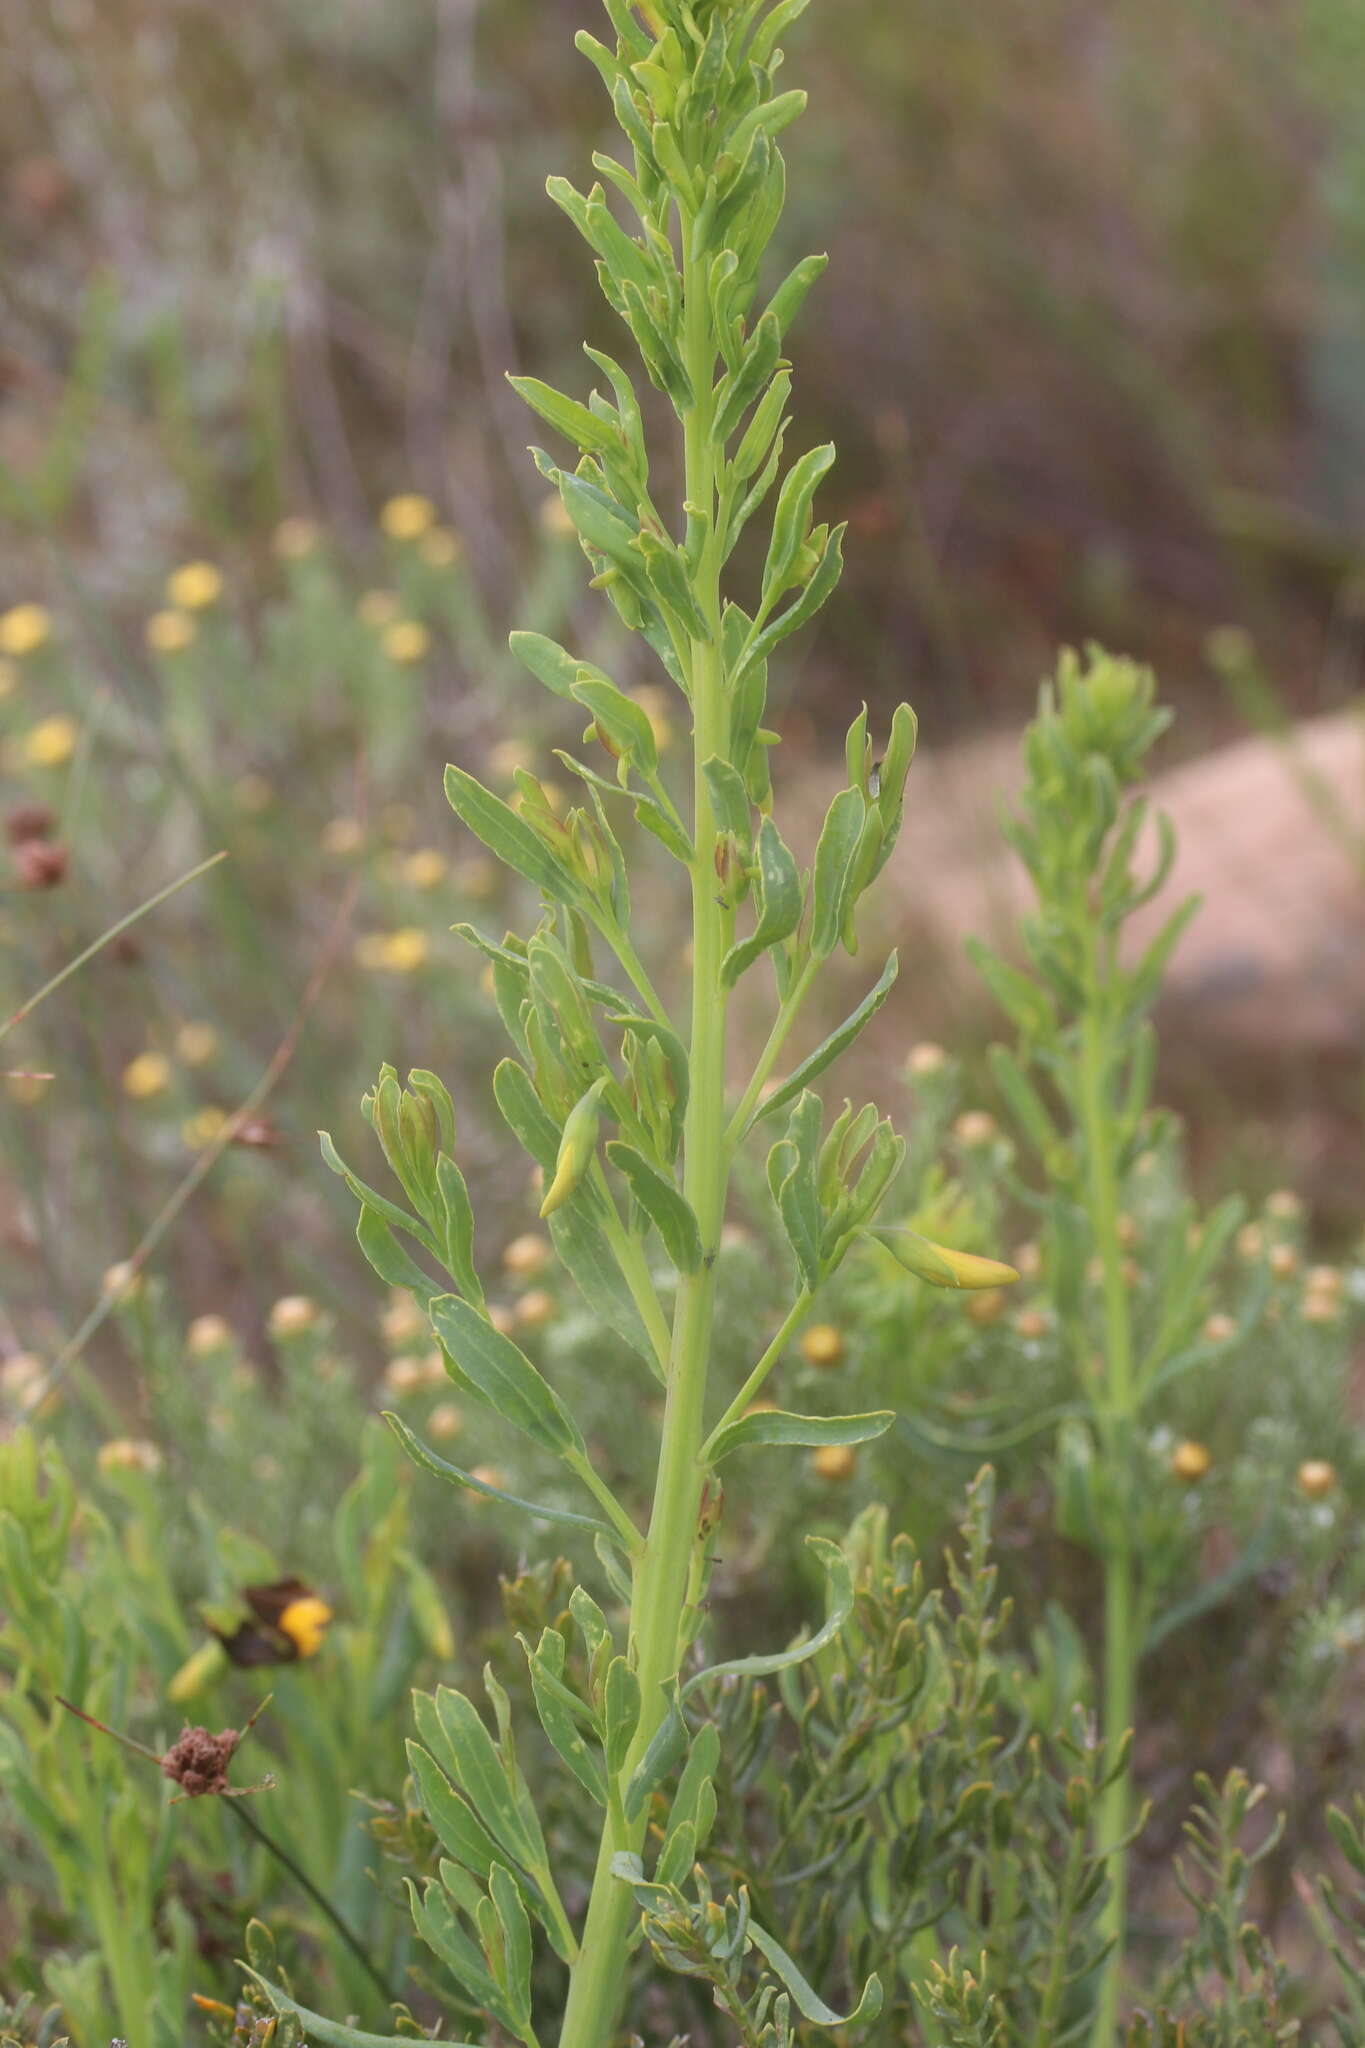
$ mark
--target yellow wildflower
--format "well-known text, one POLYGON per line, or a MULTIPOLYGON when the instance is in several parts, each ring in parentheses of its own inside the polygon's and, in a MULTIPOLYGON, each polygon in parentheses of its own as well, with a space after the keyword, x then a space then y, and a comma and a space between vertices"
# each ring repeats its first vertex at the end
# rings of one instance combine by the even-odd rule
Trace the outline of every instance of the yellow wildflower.
POLYGON ((434 506, 428 498, 419 493, 405 493, 393 497, 386 502, 380 511, 380 524, 387 537, 401 541, 416 540, 429 533, 435 523, 436 515, 434 506))
POLYGON ((268 1318, 268 1326, 273 1336, 280 1337, 294 1336, 310 1329, 318 1322, 320 1313, 317 1305, 311 1298, 304 1295, 290 1295, 278 1299, 271 1307, 268 1318))
POLYGON ((424 848, 413 851, 405 858, 400 871, 403 879, 411 886, 423 890, 435 887, 446 874, 446 862, 444 857, 437 849, 424 848))
POLYGON ((175 609, 162 609, 151 615, 146 622, 144 629, 145 642, 152 651, 159 654, 173 654, 183 651, 193 642, 197 633, 197 624, 186 611, 175 609))
POLYGON ((382 647, 389 658, 400 665, 412 665, 424 658, 430 647, 430 635, 428 629, 419 622, 408 619, 399 619, 387 626, 382 635, 382 647))
POLYGON ((302 560, 316 549, 320 536, 318 525, 310 518, 294 515, 285 518, 276 527, 272 540, 273 551, 280 560, 290 561, 302 560))
POLYGON ((74 753, 79 739, 79 729, 73 718, 58 714, 42 720, 24 736, 21 746, 23 758, 30 766, 42 768, 60 767, 69 761, 74 753))
POLYGON ((407 927, 387 933, 365 935, 356 945, 357 962, 364 968, 403 974, 410 973, 422 967, 430 956, 430 942, 427 934, 419 928, 407 927))
POLYGON ((123 1070, 122 1085, 125 1093, 134 1100, 147 1100, 165 1091, 171 1080, 171 1064, 162 1053, 147 1051, 136 1056, 123 1070))
POLYGON ((463 555, 463 545, 458 535, 448 527, 435 526, 419 542, 419 551, 423 560, 431 567, 442 568, 453 566, 463 555))
POLYGON ((1175 1477, 1188 1484, 1196 1483, 1206 1476, 1212 1465, 1212 1456, 1207 1447, 1201 1443, 1193 1440, 1186 1440, 1178 1443, 1170 1459, 1170 1470, 1175 1477))
POLYGON ((214 1027, 207 1022, 189 1021, 182 1025, 176 1034, 174 1043, 176 1055, 185 1065, 195 1067, 205 1064, 214 1056, 218 1045, 218 1036, 214 1027))
POLYGON ((196 559, 176 569, 167 580, 166 593, 171 605, 185 611, 203 610, 215 605, 223 594, 223 578, 218 568, 210 562, 196 559))
POLYGON ((51 634, 51 617, 45 606, 27 601, 0 614, 0 654, 21 658, 36 651, 47 642, 51 634))
POLYGON ((817 1323, 808 1329, 802 1339, 800 1348, 804 1357, 809 1364, 824 1369, 832 1369, 840 1363, 844 1355, 844 1343, 840 1331, 831 1323, 817 1323))

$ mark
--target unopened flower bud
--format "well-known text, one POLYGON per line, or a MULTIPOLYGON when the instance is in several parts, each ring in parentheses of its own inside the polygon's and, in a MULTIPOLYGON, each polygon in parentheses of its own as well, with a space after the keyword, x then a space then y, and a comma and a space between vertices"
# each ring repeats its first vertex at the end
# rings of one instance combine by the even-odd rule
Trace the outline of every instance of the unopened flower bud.
POLYGON ((998 1260, 945 1247, 904 1228, 876 1229, 871 1233, 908 1271, 934 1285, 946 1288, 973 1290, 995 1289, 1016 1282, 1020 1276, 1015 1268, 998 1260))
POLYGON ((560 1207, 577 1189, 593 1160, 600 1121, 599 1101, 607 1079, 602 1077, 584 1094, 569 1113, 564 1126, 556 1162, 555 1175, 540 1207, 541 1218, 547 1217, 560 1207))

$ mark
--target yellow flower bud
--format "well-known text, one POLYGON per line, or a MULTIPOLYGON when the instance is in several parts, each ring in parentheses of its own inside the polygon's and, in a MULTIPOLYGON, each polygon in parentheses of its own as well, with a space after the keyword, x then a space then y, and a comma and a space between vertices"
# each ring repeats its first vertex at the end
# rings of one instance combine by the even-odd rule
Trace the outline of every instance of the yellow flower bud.
POLYGON ((447 527, 435 526, 419 542, 419 552, 423 561, 431 567, 440 568, 452 567, 463 555, 463 545, 457 533, 447 527))
POLYGON ((570 1111, 564 1126, 558 1153, 554 1178, 541 1204, 540 1215, 544 1219, 559 1208, 574 1192, 593 1161, 600 1121, 599 1101, 607 1080, 603 1076, 591 1086, 570 1111))
POLYGON ((324 851, 332 856, 346 856, 358 852, 365 844, 365 831, 359 820, 353 817, 342 815, 329 820, 322 830, 320 842, 324 851))
POLYGON ((205 1022, 190 1021, 182 1025, 176 1034, 174 1044, 176 1056, 187 1066, 198 1067, 212 1059, 218 1047, 218 1034, 213 1026, 205 1022))
POLYGON ((1016 1282, 1020 1276, 1014 1267, 984 1256, 957 1251, 928 1240, 907 1228, 875 1230, 873 1235, 906 1270, 934 1285, 946 1288, 973 1290, 996 1289, 1016 1282))
POLYGON ((929 1040, 914 1045, 907 1056, 906 1069, 913 1078, 921 1078, 939 1071, 947 1064, 948 1055, 942 1046, 929 1040))
POLYGON ((1178 1444, 1171 1456, 1170 1467, 1173 1476, 1188 1484, 1197 1483, 1205 1477, 1212 1465, 1212 1457, 1207 1447, 1201 1443, 1193 1440, 1185 1440, 1178 1444))
POLYGON ((526 1232, 513 1239, 505 1248, 502 1257, 503 1266, 509 1274, 522 1279, 532 1277, 544 1267, 550 1255, 549 1241, 540 1233, 526 1232))
POLYGON ((1223 1311, 1215 1311, 1208 1316, 1204 1323, 1202 1333, 1205 1340, 1212 1343, 1222 1344, 1228 1342, 1235 1334, 1237 1326, 1234 1319, 1223 1311))

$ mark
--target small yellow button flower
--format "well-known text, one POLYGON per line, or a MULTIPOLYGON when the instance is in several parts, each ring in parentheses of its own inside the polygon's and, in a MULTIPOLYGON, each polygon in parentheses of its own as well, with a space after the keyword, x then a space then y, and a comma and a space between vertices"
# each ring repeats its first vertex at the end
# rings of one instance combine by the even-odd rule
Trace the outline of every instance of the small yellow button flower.
POLYGON ((215 1105, 204 1105, 184 1121, 181 1128, 183 1140, 191 1150, 203 1151, 218 1138, 227 1120, 226 1113, 222 1108, 215 1105))
POLYGON ((463 545, 458 535, 450 528, 438 526, 431 529, 419 542, 419 552, 424 562, 432 567, 441 568, 453 566, 463 556, 463 545))
POLYGON ((102 1292, 117 1299, 132 1299, 141 1289, 141 1276, 130 1260, 115 1262, 106 1269, 102 1277, 102 1292))
POLYGON ((193 618, 185 611, 177 609, 162 609, 152 614, 145 623, 144 636, 146 644, 154 653, 168 655, 181 652, 191 645, 197 635, 197 627, 193 618))
POLYGON ((97 1453, 97 1467, 103 1473, 122 1471, 138 1471, 152 1475, 160 1469, 163 1461, 161 1452, 155 1444, 143 1439, 118 1438, 105 1441, 97 1453))
POLYGON ((393 592, 382 590, 373 590, 363 593, 357 604, 357 616, 363 624, 376 628, 386 625, 396 618, 399 606, 397 597, 393 592))
POLYGON ((386 502, 380 511, 380 524, 386 535, 395 540, 408 541, 416 540, 429 533, 435 524, 436 517, 435 508, 428 498, 418 493, 408 493, 395 496, 386 502))
POLYGON ((160 1052, 146 1051, 136 1056, 123 1070, 122 1085, 125 1093, 134 1100, 148 1100, 165 1091, 171 1080, 171 1064, 160 1052))
POLYGON ((840 1363, 844 1355, 844 1343, 841 1333, 833 1324, 817 1323, 808 1329, 802 1339, 800 1348, 807 1363, 822 1369, 832 1369, 840 1363))
POLYGON ((365 843, 365 831, 360 821, 352 816, 342 815, 329 820, 322 830, 320 841, 323 851, 332 856, 348 856, 359 851, 365 843))
POLYGON ((203 1065, 212 1059, 218 1048, 218 1033, 210 1023, 199 1021, 189 1021, 182 1025, 175 1035, 174 1045, 176 1056, 187 1066, 195 1067, 203 1065))
POLYGON ((527 1232, 516 1237, 505 1247, 502 1257, 503 1268, 516 1279, 528 1279, 540 1272, 550 1258, 550 1245, 546 1237, 537 1232, 527 1232))
POLYGON ((188 611, 205 610, 218 602, 223 593, 223 578, 219 569, 209 561, 198 560, 187 563, 175 570, 167 580, 166 592, 172 606, 188 611))
POLYGON ((79 737, 79 729, 73 718, 59 714, 43 719, 25 735, 21 743, 22 758, 32 767, 53 768, 66 764, 75 752, 79 737))
POLYGON ((186 1338, 187 1348, 193 1356, 206 1356, 232 1348, 233 1334, 227 1321, 220 1315, 208 1313, 197 1317, 190 1323, 186 1338))
POLYGON ((459 1435, 463 1428, 463 1413, 455 1402, 446 1401, 436 1404, 427 1419, 427 1432, 435 1441, 448 1441, 459 1435))
POLYGON ((407 619, 399 619, 390 624, 383 632, 381 644, 389 658, 400 665, 412 665, 424 658, 430 647, 430 634, 427 628, 419 622, 407 619))
POLYGON ((380 1318, 380 1326, 387 1343, 400 1345, 425 1332, 428 1326, 424 1313, 413 1296, 405 1290, 395 1289, 380 1318))
POLYGON ((1212 1455, 1206 1446, 1194 1440, 1185 1440, 1178 1444, 1171 1456, 1170 1467, 1173 1476, 1188 1484, 1197 1483, 1207 1475, 1212 1465, 1212 1455))
POLYGON ((278 559, 286 561, 302 560, 315 551, 320 541, 320 531, 315 521, 295 514, 282 520, 276 528, 272 540, 273 551, 278 559))
POLYGON ((320 1312, 316 1303, 309 1297, 302 1295, 280 1297, 271 1307, 268 1318, 268 1326, 272 1335, 282 1337, 297 1335, 313 1327, 319 1320, 320 1312))
POLYGON ((843 1483, 850 1479, 856 1470, 857 1456, 854 1447, 845 1445, 826 1445, 818 1448, 812 1454, 811 1463, 816 1476, 828 1483, 843 1483))
POLYGON ((48 641, 51 635, 51 617, 46 608, 38 603, 28 602, 14 607, 0 615, 0 654, 21 658, 36 651, 48 641))
POLYGON ((424 890, 436 887, 446 874, 446 862, 444 856, 435 849, 425 848, 413 851, 403 862, 401 872, 403 880, 410 886, 424 890))
POLYGON ((1297 1484, 1303 1495, 1310 1500, 1320 1500, 1331 1492, 1336 1483, 1336 1470, 1330 1462, 1317 1458, 1307 1460, 1300 1464, 1297 1474, 1297 1484))
POLYGON ((427 934, 419 928, 401 928, 388 933, 364 935, 356 945, 356 957, 359 965, 366 969, 404 974, 414 972, 426 963, 430 954, 430 942, 427 934))

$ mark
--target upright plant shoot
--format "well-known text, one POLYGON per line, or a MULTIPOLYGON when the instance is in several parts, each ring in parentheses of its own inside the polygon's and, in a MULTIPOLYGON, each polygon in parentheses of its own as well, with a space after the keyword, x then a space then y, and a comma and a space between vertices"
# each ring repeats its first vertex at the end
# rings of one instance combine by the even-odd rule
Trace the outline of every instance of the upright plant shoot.
MULTIPOLYGON (((570 1923, 511 1740, 507 1702, 490 1676, 497 1743, 470 1702, 449 1689, 418 1703, 413 1776, 448 1860, 412 1903, 418 1929, 481 2010, 532 2048, 531 1955, 536 1924, 569 1973, 560 2048, 600 2048, 615 2035, 630 1942, 651 1889, 643 1863, 650 1796, 684 1765, 653 1876, 677 1883, 705 1844, 714 1753, 683 1711, 698 1681, 680 1676, 699 1624, 723 1461, 739 1446, 851 1444, 884 1431, 890 1414, 805 1418, 751 1405, 829 1275, 871 1220, 903 1157, 903 1143, 872 1106, 844 1109, 827 1131, 811 1084, 879 1009, 896 974, 889 959, 849 1018, 774 1087, 772 1080, 822 963, 841 946, 856 951, 855 908, 894 847, 916 734, 913 711, 900 705, 878 759, 863 709, 847 732, 847 784, 829 805, 810 871, 803 873, 775 821, 764 715, 769 657, 819 610, 840 576, 842 530, 816 520, 813 498, 834 457, 826 445, 784 464, 790 384, 784 336, 825 259, 809 256, 765 295, 759 270, 783 207, 785 172, 777 138, 805 106, 802 92, 779 90, 780 38, 807 0, 606 0, 615 47, 581 32, 577 45, 599 72, 625 140, 624 160, 599 153, 588 192, 553 178, 548 190, 593 250, 602 291, 681 428, 681 504, 663 511, 632 375, 608 353, 586 350, 601 380, 584 402, 526 376, 512 381, 567 455, 533 451, 579 536, 593 578, 687 704, 692 746, 690 802, 680 809, 664 783, 649 718, 609 675, 538 633, 513 633, 511 646, 534 677, 585 714, 598 765, 561 755, 584 797, 562 816, 538 780, 521 771, 515 809, 454 766, 445 785, 455 812, 495 855, 541 892, 542 917, 528 939, 463 935, 487 957, 512 1052, 494 1078, 506 1124, 545 1175, 544 1211, 556 1250, 593 1311, 639 1359, 638 1397, 662 1383, 664 1404, 649 1520, 640 1528, 595 1468, 577 1421, 530 1360, 489 1321, 472 1253, 473 1225, 447 1093, 431 1074, 382 1075, 367 1108, 407 1207, 370 1190, 325 1146, 361 1201, 360 1242, 381 1276, 424 1302, 453 1380, 577 1475, 607 1588, 630 1609, 623 1641, 584 1588, 572 1601, 592 1677, 578 1693, 566 1683, 565 1638, 550 1629, 527 1651, 540 1719, 565 1767, 601 1811, 600 1853, 582 1928, 570 1923), (716 1258, 735 1151, 763 1123, 772 1133, 767 1182, 796 1267, 791 1310, 741 1385, 709 1396, 716 1258), (672 1017, 632 939, 630 888, 616 828, 624 808, 685 868, 690 886, 692 959, 689 1015, 672 1017), (727 1006, 740 979, 765 969, 773 981, 768 1041, 737 1101, 727 1102, 727 1006), (742 595, 728 572, 740 535, 757 518, 769 529, 761 573, 742 595), (398 1242, 408 1235, 450 1276, 440 1288, 398 1242), (678 1282, 661 1297, 650 1263, 664 1256, 678 1282)), ((770 1933, 740 1914, 735 1935, 809 2018, 836 2024, 770 1933)), ((834 1545, 819 1546, 829 1577, 830 1623, 805 1647, 740 1667, 763 1671, 812 1652, 848 1610, 848 1571, 834 1545)), ((444 1463, 391 1418, 416 1459, 462 1484, 481 1484, 444 1463)), ((958 1286, 956 1268, 929 1259, 928 1277, 958 1286)), ((868 2017, 880 1995, 873 1979, 859 2010, 868 2017)))

